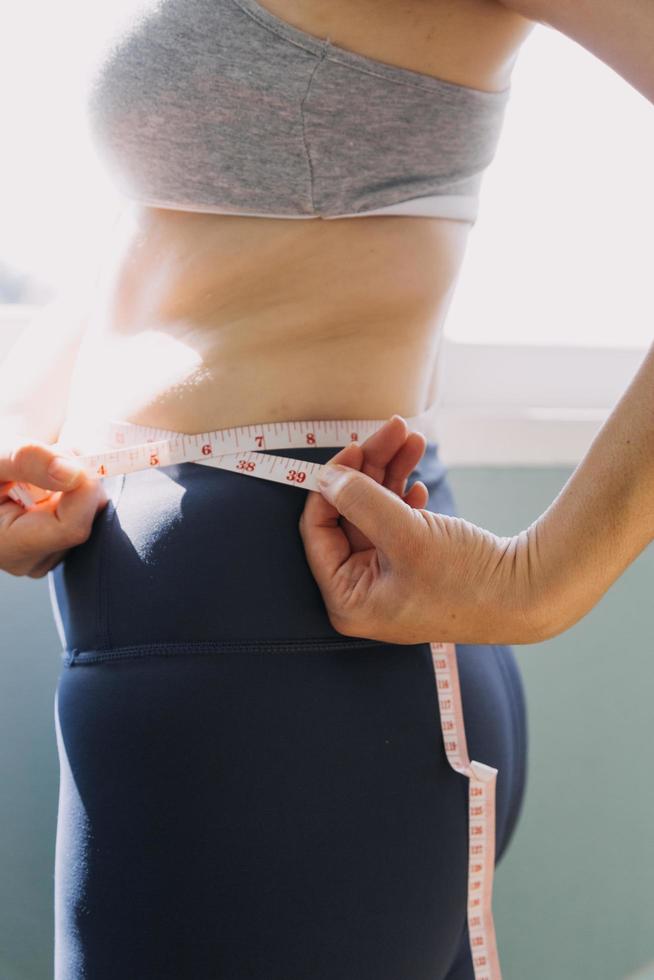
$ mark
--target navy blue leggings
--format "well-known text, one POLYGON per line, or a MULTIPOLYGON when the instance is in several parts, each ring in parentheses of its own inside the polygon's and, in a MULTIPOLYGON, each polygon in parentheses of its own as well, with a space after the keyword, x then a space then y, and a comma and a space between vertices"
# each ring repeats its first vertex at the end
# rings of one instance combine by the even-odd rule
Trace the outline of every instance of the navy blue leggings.
MULTIPOLYGON (((60 790, 55 869, 55 980, 474 980, 466 924, 468 779, 451 768, 444 753, 430 645, 395 645, 345 637, 333 630, 305 556, 298 525, 307 492, 192 462, 105 479, 110 502, 96 517, 90 537, 49 573, 53 609, 64 648, 55 701, 60 790)), ((524 691, 511 647, 494 645, 457 645, 469 757, 497 768, 496 856, 502 857, 516 824, 524 793, 527 747, 524 691)), ((421 478, 430 491, 428 510, 455 515, 454 500, 433 441, 408 483, 421 478)), ((277 454, 326 463, 339 449, 276 450, 277 454)))

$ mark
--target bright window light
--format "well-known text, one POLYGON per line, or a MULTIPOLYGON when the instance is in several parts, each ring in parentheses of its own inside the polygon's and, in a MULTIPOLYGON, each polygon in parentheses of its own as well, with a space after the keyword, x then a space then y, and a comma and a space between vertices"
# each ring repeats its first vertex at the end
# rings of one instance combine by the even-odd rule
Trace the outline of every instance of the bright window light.
POLYGON ((466 256, 445 325, 446 334, 459 342, 472 343, 648 347, 654 336, 654 105, 608 66, 571 39, 549 27, 537 24, 522 46, 512 77, 512 90, 496 155, 483 180, 478 221, 470 236, 466 256))

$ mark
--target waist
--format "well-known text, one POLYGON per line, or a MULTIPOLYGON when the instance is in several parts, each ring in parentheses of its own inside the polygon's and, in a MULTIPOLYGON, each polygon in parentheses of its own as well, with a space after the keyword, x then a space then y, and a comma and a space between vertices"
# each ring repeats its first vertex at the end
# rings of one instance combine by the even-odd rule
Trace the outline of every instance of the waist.
MULTIPOLYGON (((298 528, 307 491, 194 463, 184 463, 111 477, 104 480, 110 503, 97 514, 88 541, 71 549, 49 576, 63 648, 117 652, 133 645, 212 642, 337 640, 342 637, 331 625, 319 590, 308 566, 298 528)), ((454 515, 455 504, 436 442, 430 442, 408 482, 423 480, 429 492, 428 510, 454 515)), ((334 455, 334 448, 271 450, 273 454, 324 463, 334 455)))
POLYGON ((84 420, 91 414, 190 433, 248 423, 304 418, 384 418, 396 412, 406 417, 421 413, 434 399, 433 376, 441 328, 463 253, 463 223, 417 218, 371 218, 366 221, 317 222, 329 228, 305 228, 314 222, 289 222, 215 215, 199 215, 145 208, 126 214, 108 249, 71 385, 68 415, 84 420))
POLYGON ((439 441, 437 397, 424 371, 370 365, 368 372, 327 359, 325 363, 292 369, 282 356, 277 364, 244 364, 230 372, 228 365, 221 365, 198 380, 181 378, 179 384, 171 379, 169 372, 138 356, 135 351, 103 357, 99 351, 79 357, 69 395, 68 410, 58 440, 86 454, 101 450, 98 442, 107 422, 114 419, 134 425, 187 434, 202 433, 242 426, 285 423, 302 420, 335 420, 386 419, 397 412, 429 439, 439 441))

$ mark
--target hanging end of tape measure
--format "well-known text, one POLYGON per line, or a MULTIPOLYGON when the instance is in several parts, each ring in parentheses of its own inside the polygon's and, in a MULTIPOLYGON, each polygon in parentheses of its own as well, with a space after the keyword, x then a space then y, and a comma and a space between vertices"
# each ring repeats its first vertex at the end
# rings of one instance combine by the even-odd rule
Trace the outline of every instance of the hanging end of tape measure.
POLYGON ((496 778, 498 771, 496 768, 487 765, 476 761, 470 761, 470 767, 473 771, 475 775, 480 781, 489 782, 496 778))
POLYGON ((51 491, 35 487, 30 484, 16 483, 6 492, 9 497, 26 508, 28 508, 50 497, 51 491), (26 489, 29 485, 30 489, 26 489))
POLYGON ((19 484, 14 484, 8 492, 9 497, 26 508, 32 506, 35 502, 30 493, 19 484))

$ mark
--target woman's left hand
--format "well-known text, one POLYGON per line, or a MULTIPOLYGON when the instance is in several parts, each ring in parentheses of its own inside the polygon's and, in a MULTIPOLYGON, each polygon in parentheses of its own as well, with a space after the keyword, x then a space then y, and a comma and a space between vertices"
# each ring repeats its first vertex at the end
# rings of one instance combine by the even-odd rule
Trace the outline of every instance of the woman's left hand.
POLYGON ((338 478, 329 489, 308 492, 299 527, 309 565, 322 594, 331 625, 344 635, 402 644, 438 641, 468 643, 532 643, 544 638, 539 625, 538 591, 534 581, 535 555, 530 552, 530 531, 502 538, 463 519, 423 510, 428 501, 428 490, 419 480, 405 493, 407 479, 423 455, 426 443, 422 433, 410 432, 403 417, 395 415, 361 445, 353 444, 339 451, 322 470, 335 472, 338 478))

